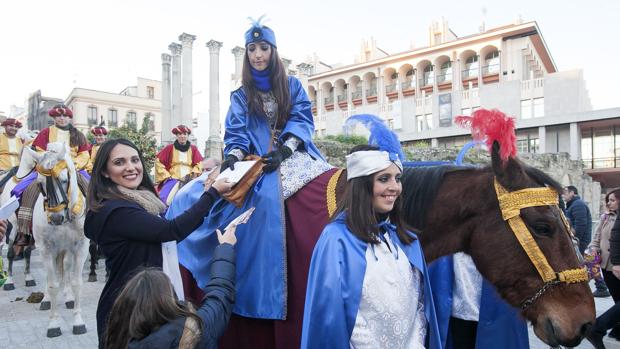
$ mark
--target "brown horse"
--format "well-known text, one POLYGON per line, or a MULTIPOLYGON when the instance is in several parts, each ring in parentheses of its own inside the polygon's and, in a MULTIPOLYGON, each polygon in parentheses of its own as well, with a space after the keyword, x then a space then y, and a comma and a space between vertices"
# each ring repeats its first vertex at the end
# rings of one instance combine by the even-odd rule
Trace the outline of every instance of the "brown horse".
MULTIPOLYGON (((551 346, 577 346, 595 320, 594 300, 587 282, 563 283, 550 282, 546 285, 508 224, 503 220, 494 186, 494 178, 510 192, 527 188, 548 187, 560 192, 561 186, 543 172, 525 165, 512 157, 502 166, 496 145, 492 152, 492 166, 483 168, 457 168, 453 167, 406 169, 403 178, 403 200, 408 223, 415 227, 423 228, 419 234, 426 258, 428 263, 442 256, 462 251, 471 255, 479 271, 495 286, 499 293, 509 304, 522 309, 522 315, 532 323, 537 336, 551 346)), ((549 264, 557 272, 580 267, 579 261, 558 206, 546 205, 525 208, 520 211, 520 215, 549 264)))
MULTIPOLYGON (((527 188, 551 188, 558 192, 561 188, 558 183, 542 172, 513 159, 501 162, 498 146, 492 152, 492 165, 484 168, 460 168, 443 166, 434 168, 407 168, 404 173, 402 199, 408 224, 420 229, 419 236, 428 263, 440 257, 462 251, 471 255, 479 271, 495 286, 499 293, 509 304, 522 309, 522 315, 533 324, 536 335, 550 346, 566 345, 573 346, 579 344, 593 323, 595 316, 593 296, 586 282, 564 283, 552 281, 544 282, 508 224, 503 219, 493 180, 511 192, 527 188)), ((520 215, 548 263, 555 272, 579 269, 579 262, 560 210, 555 204, 520 209, 520 215)), ((288 308, 287 320, 283 321, 290 348, 299 346, 307 275, 313 248, 327 221, 310 221, 313 230, 309 236, 297 237, 287 230, 287 245, 294 244, 297 250, 293 253, 289 251, 288 308), (294 271, 291 265, 301 265, 294 271)), ((260 340, 252 339, 255 333, 272 332, 267 320, 242 319, 239 323, 234 317, 222 347, 277 347, 272 344, 259 345, 260 340), (243 342, 228 342, 232 338, 236 341, 243 332, 243 342)), ((333 175, 326 187, 326 211, 331 215, 346 190, 346 172, 340 171, 333 175)), ((186 298, 200 300, 202 296, 186 289, 186 298)))

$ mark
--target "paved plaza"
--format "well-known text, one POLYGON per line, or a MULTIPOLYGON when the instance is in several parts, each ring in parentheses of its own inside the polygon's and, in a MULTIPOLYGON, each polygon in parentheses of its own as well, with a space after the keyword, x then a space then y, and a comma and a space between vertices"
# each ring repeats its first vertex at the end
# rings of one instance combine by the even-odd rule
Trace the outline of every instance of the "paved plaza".
MULTIPOLYGON (((88 262, 85 266, 83 274, 82 303, 82 316, 86 324, 88 332, 82 335, 72 335, 72 312, 64 307, 64 300, 60 300, 60 314, 63 319, 61 326, 62 336, 54 338, 46 338, 49 311, 39 311, 39 304, 32 304, 25 301, 32 292, 43 291, 45 283, 44 271, 39 253, 35 250, 32 256, 31 271, 37 283, 34 287, 25 287, 23 273, 24 263, 23 259, 14 263, 14 278, 16 289, 12 291, 0 290, 0 306, 2 317, 0 324, 0 349, 80 349, 97 348, 96 320, 95 316, 98 298, 104 284, 104 275, 103 260, 100 261, 97 271, 99 281, 92 283, 86 282, 88 273, 88 262)), ((612 305, 612 298, 596 298, 597 313, 600 314, 612 305)), ((530 328, 530 347, 534 349, 546 349, 549 348, 537 339, 530 328)), ((620 349, 620 342, 605 337, 606 348, 615 349, 620 349)), ((593 347, 585 340, 578 348, 589 349, 593 347)), ((6 247, 4 247, 2 255, 6 257, 6 247)))

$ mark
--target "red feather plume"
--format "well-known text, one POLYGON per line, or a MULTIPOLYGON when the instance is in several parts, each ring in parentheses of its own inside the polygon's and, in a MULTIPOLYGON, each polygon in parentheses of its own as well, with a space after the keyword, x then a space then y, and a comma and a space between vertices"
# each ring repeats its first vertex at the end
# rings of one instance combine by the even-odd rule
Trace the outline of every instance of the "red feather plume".
POLYGON ((493 144, 496 140, 500 147, 499 155, 503 162, 511 157, 515 157, 517 152, 515 130, 515 123, 514 118, 508 116, 496 109, 491 110, 485 109, 478 109, 470 116, 456 116, 455 121, 459 126, 471 129, 473 139, 479 141, 484 139, 490 153, 492 149, 493 144))

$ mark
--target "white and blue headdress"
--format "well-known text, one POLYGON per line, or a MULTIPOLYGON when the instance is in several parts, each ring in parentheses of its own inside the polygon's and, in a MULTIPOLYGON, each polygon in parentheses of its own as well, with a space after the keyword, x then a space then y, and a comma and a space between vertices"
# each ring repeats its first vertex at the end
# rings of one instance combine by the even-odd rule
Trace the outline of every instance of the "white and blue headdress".
POLYGON ((376 146, 380 150, 358 151, 346 156, 347 172, 347 180, 370 175, 385 169, 394 163, 402 172, 403 166, 401 161, 405 160, 397 135, 386 126, 385 121, 375 115, 367 114, 358 114, 350 117, 345 123, 345 128, 352 128, 357 122, 362 124, 370 131, 369 141, 369 145, 376 146))
POLYGON ((249 45, 250 43, 264 41, 268 43, 272 46, 277 48, 275 34, 271 28, 265 26, 260 22, 264 20, 265 15, 263 15, 257 19, 259 20, 255 20, 250 17, 247 18, 251 23, 252 27, 245 32, 245 46, 249 45))

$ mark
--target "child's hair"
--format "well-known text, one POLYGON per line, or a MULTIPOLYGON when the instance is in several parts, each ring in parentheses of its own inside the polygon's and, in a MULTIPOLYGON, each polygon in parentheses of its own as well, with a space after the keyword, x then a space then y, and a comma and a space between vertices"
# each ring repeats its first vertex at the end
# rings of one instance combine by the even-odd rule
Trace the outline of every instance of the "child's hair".
POLYGON ((195 313, 192 305, 186 305, 178 301, 168 277, 158 268, 148 268, 139 272, 129 280, 116 299, 108 318, 105 336, 105 348, 111 348, 115 349, 126 348, 130 340, 141 340, 167 323, 179 318, 186 318, 184 334, 189 331, 188 336, 183 337, 185 343, 180 343, 179 348, 194 348, 199 340, 203 325, 201 318, 195 313))

